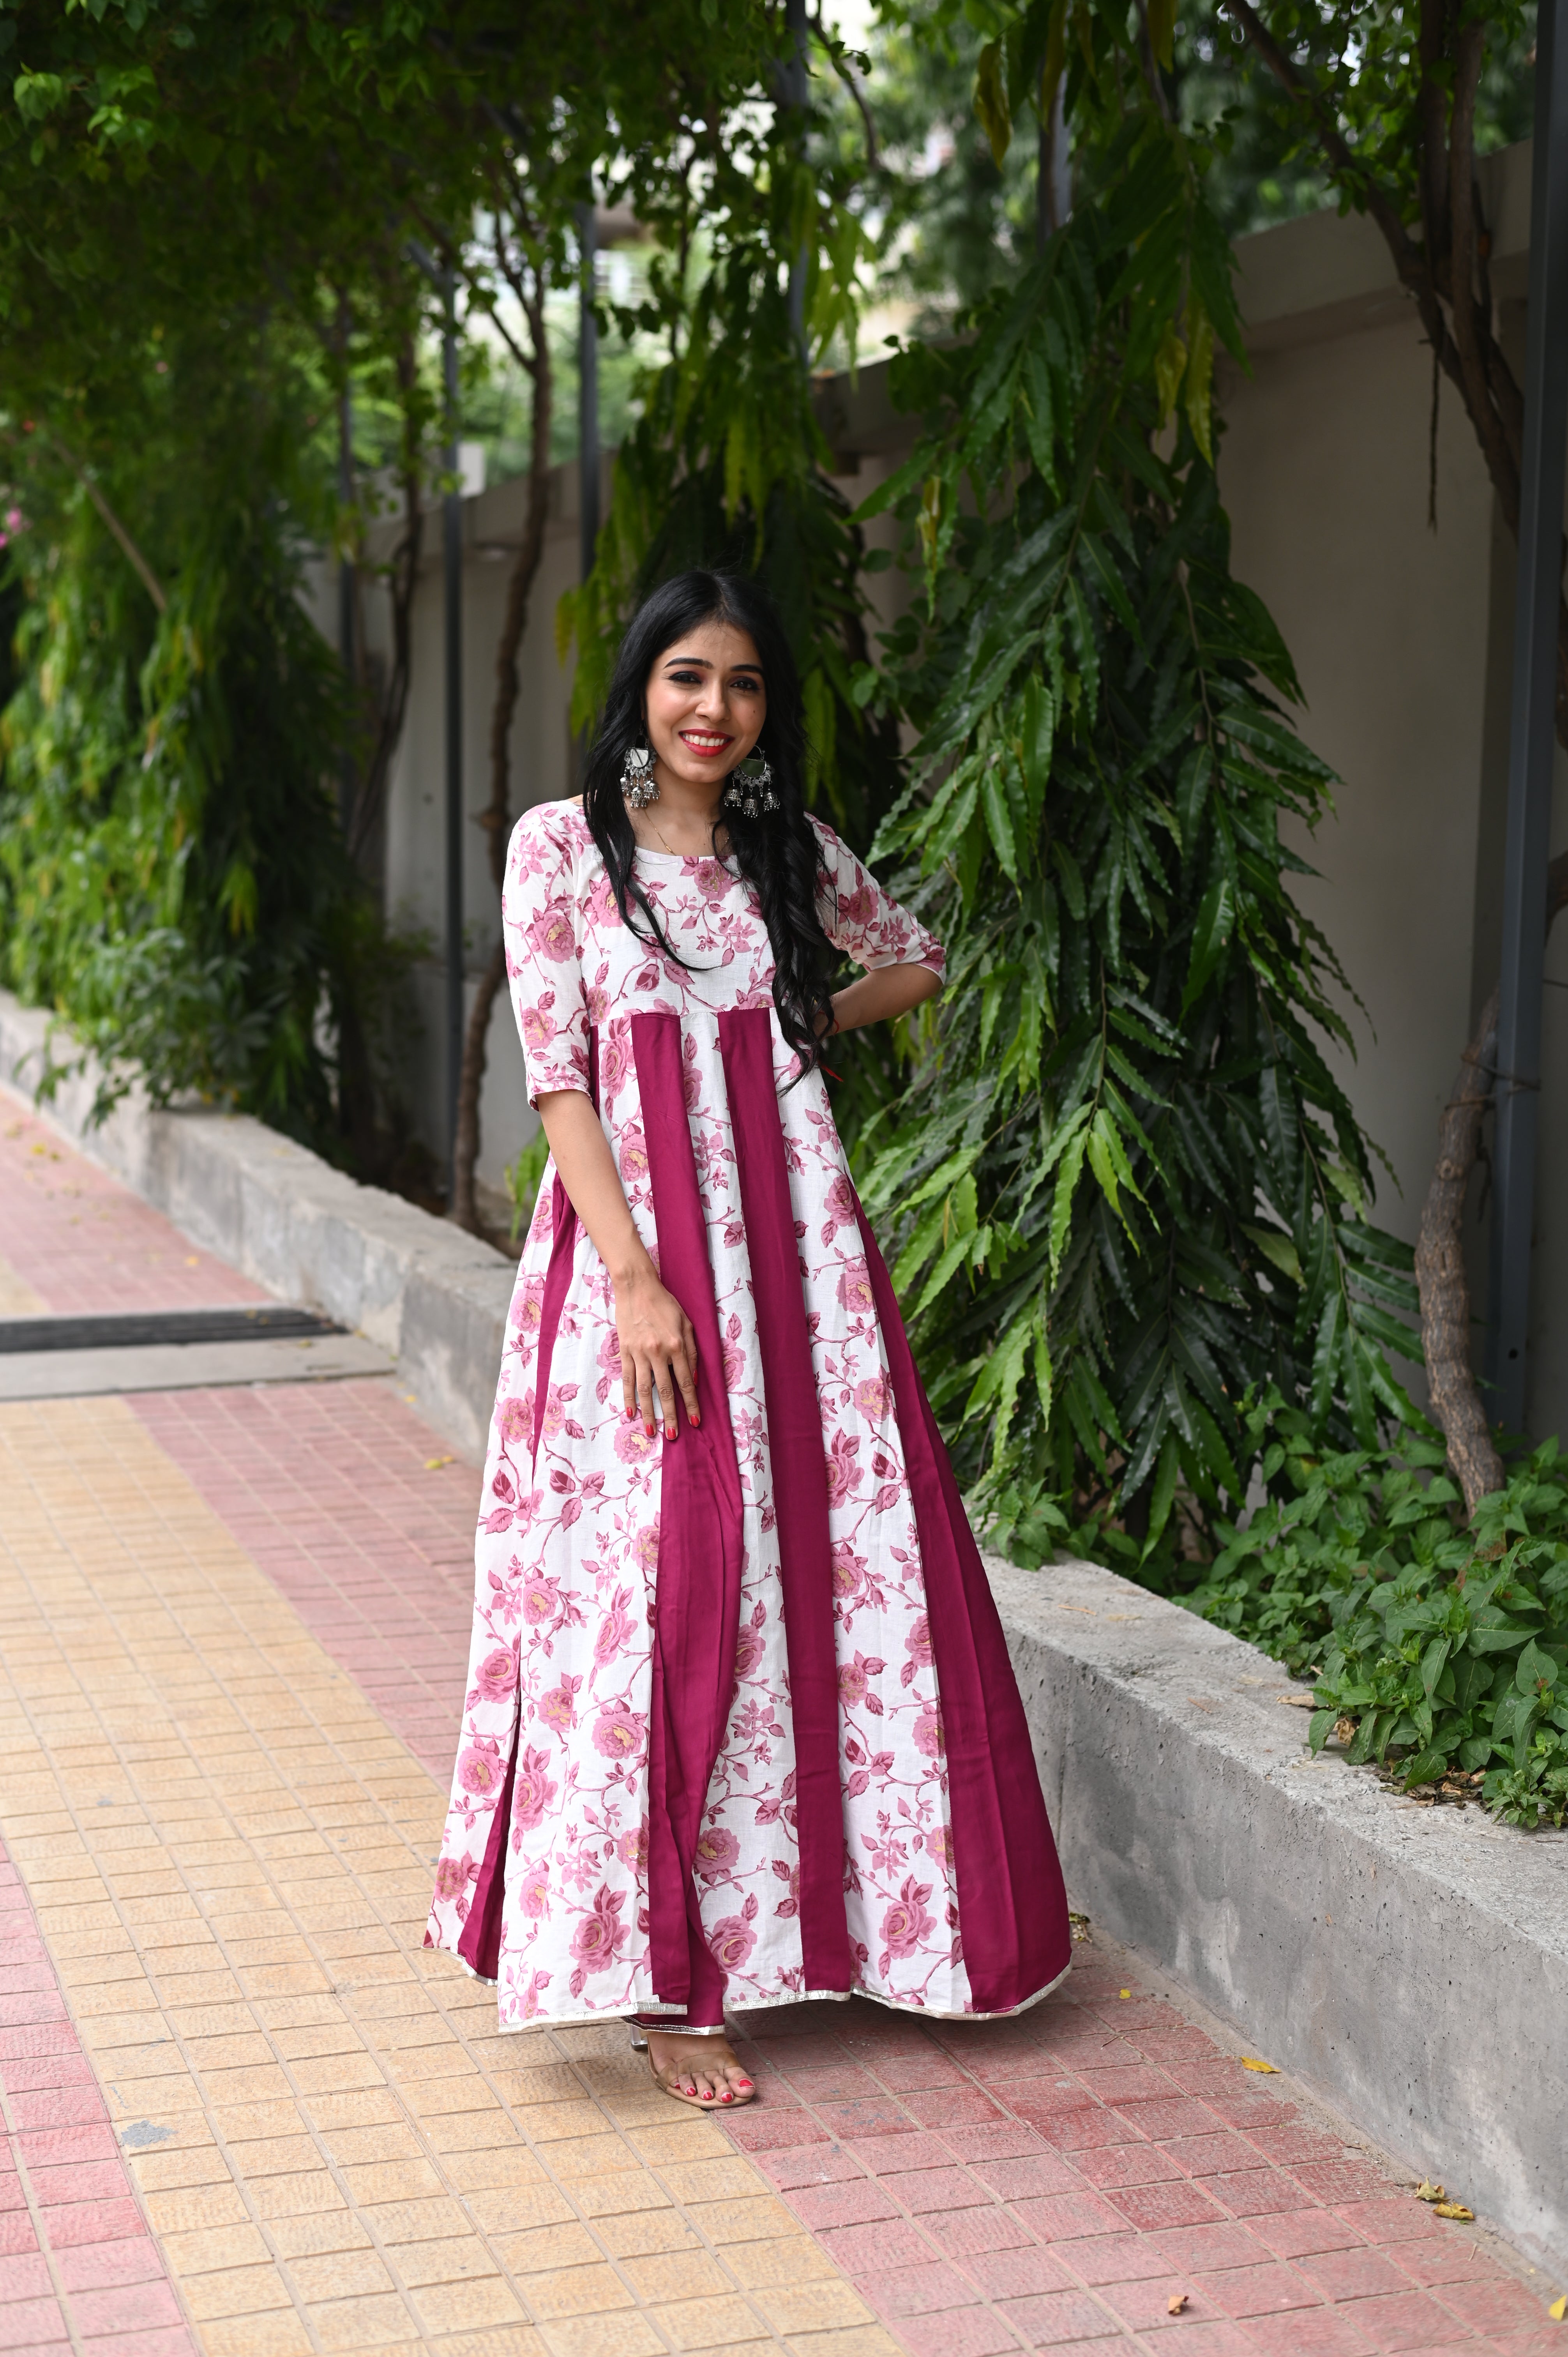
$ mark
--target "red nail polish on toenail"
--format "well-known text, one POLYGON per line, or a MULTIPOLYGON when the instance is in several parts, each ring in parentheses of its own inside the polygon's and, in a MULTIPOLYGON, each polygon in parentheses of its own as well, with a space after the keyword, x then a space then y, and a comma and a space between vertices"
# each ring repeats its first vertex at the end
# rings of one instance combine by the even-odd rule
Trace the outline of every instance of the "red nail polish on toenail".
POLYGON ((742 2089, 748 2089, 753 2085, 748 2078, 744 2078, 736 2083, 742 2089))

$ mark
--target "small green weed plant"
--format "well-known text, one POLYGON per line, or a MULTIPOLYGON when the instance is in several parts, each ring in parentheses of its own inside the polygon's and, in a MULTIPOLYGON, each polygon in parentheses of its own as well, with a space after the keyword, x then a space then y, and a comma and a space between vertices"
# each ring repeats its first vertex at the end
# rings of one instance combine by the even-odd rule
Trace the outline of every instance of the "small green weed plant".
POLYGON ((1568 1820, 1568 1465, 1552 1439, 1516 1461, 1507 1487, 1481 1500, 1468 1525, 1437 1434, 1422 1421, 1402 1424, 1386 1447, 1327 1454, 1317 1443, 1311 1418, 1272 1391, 1251 1411, 1259 1475, 1269 1494, 1245 1524, 1220 1524, 1221 1549, 1183 1603, 1315 1681, 1310 1740, 1315 1752, 1337 1733, 1351 1762, 1394 1764, 1404 1790, 1479 1776, 1485 1805, 1505 1822, 1528 1828, 1568 1820))

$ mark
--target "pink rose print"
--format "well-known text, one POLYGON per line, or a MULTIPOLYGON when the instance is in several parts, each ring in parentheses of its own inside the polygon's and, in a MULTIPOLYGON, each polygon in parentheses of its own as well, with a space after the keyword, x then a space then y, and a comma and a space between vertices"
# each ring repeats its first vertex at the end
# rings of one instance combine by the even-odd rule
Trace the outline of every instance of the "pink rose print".
POLYGON ((694 1870, 702 1879, 711 1882, 726 1878, 737 1863, 740 1854, 739 1842, 735 1834, 720 1826, 708 1826, 699 1834, 695 1847, 694 1870))
POLYGON ((757 1905, 755 1896, 748 1896, 742 1914, 721 1919, 706 1932, 707 1943, 721 1970, 729 1975, 740 1973, 756 1947, 756 1935, 751 1927, 757 1905))
POLYGON ((477 1799, 488 1799, 499 1791, 504 1771, 497 1743, 492 1740, 480 1740, 471 1744, 459 1754, 456 1769, 457 1780, 463 1790, 477 1799))
POLYGON ((856 1592, 866 1566, 865 1558, 856 1555, 843 1542, 833 1544, 832 1550, 832 1587, 835 1598, 847 1598, 856 1592))
POLYGON ((594 1747, 604 1757, 618 1762, 640 1758, 646 1738, 646 1720, 623 1704, 616 1704, 601 1714, 591 1731, 594 1747))
POLYGON ((628 1609, 630 1599, 630 1589, 622 1587, 616 1591, 612 1606, 602 1621, 595 1640, 594 1653, 596 1663, 602 1667, 622 1651, 633 1633, 633 1623, 628 1609))
POLYGON ((747 1628, 740 1631, 736 1645, 735 1680, 737 1686, 748 1680, 764 1657, 765 1642, 761 1632, 757 1628, 747 1628))
POLYGON ((614 1442, 615 1454, 621 1463, 634 1465, 643 1463, 653 1456, 659 1445, 658 1436, 648 1436, 640 1420, 632 1421, 618 1420, 614 1442))
POLYGON ((647 1178, 650 1167, 644 1133, 639 1125, 629 1123, 620 1134, 620 1166, 623 1178, 634 1186, 647 1178))
POLYGON ((592 1910, 580 1920, 570 1942, 570 1952, 579 1968, 573 1977, 574 1993, 579 1993, 584 1976, 608 1969, 626 1944, 629 1931, 618 1919, 625 1894, 612 1891, 604 1884, 596 1895, 592 1910))
POLYGON ((633 1544, 633 1553, 638 1563, 647 1577, 652 1578, 657 1571, 660 1545, 660 1525, 657 1517, 652 1524, 639 1531, 633 1544))
POLYGON ((563 1602, 558 1579, 548 1577, 539 1570, 524 1576, 522 1590, 522 1619, 529 1627, 535 1630, 557 1623, 562 1617, 563 1602))
POLYGON ((631 1066, 632 1049, 625 1019, 612 1020, 607 1030, 601 1032, 599 1054, 599 1073, 602 1100, 607 1103, 618 1093, 631 1066))
POLYGON ((514 1833, 536 1831, 560 1789, 547 1775, 551 1757, 543 1751, 531 1747, 523 1749, 515 1775, 512 1800, 512 1824, 514 1833))
POLYGON ((934 1663, 929 1614, 922 1613, 917 1616, 905 1637, 905 1651, 909 1655, 912 1667, 916 1669, 930 1667, 934 1663))
POLYGON ((841 1663, 838 1670, 838 1686, 841 1704, 847 1707, 856 1706, 865 1700, 867 1688, 866 1678, 862 1657, 857 1657, 855 1663, 841 1663))
POLYGON ((564 901, 552 901, 527 929, 525 938, 536 953, 555 963, 566 963, 576 956, 576 940, 570 904, 564 901))
POLYGON ((888 1907, 881 1923, 881 1936, 886 1946, 881 1967, 886 1974, 889 1958, 905 1959, 914 1954, 936 1926, 936 1919, 927 1911, 924 1903, 931 1895, 931 1885, 918 1884, 912 1876, 904 1880, 898 1899, 888 1907))
POLYGON ((525 1919, 535 1921, 549 1920, 550 1871, 548 1864, 542 1862, 531 1866, 521 1876, 518 1888, 519 1905, 525 1919))
POLYGON ((478 1871, 478 1860, 444 1855, 437 1863, 435 1893, 437 1901, 449 1903, 454 1900, 465 1901, 468 1885, 477 1878, 478 1871))
POLYGON ((926 1851, 934 1861, 944 1867, 951 1865, 953 1853, 950 1830, 943 1824, 936 1824, 927 1829, 924 1837, 926 1851))
POLYGON ((496 1419, 501 1443, 508 1448, 532 1442, 532 1400, 531 1396, 521 1398, 510 1396, 498 1405, 496 1419))
POLYGON ((575 1695, 581 1684, 580 1678, 565 1674, 558 1685, 542 1695, 537 1706, 538 1715, 546 1724, 564 1733, 575 1727, 575 1695))
POLYGON ((476 1688, 478 1696, 488 1702, 503 1702, 510 1696, 517 1684, 517 1663, 512 1650, 498 1648, 484 1658, 476 1671, 476 1688))
POLYGON ((723 899, 728 892, 732 879, 727 870, 718 861, 702 860, 696 866, 696 877, 697 888, 706 900, 715 903, 723 899))
POLYGON ((878 913, 877 898, 868 884, 862 884, 847 894, 840 894, 838 900, 838 923, 846 933, 863 933, 878 913))
POLYGON ((524 2022, 540 2018, 544 2010, 544 1992, 548 1989, 552 1976, 548 1971, 534 1969, 529 1975, 520 1994, 520 2009, 524 2022))
POLYGON ((621 1834, 615 1845, 615 1851, 621 1863, 641 1878, 646 1871, 649 1850, 649 1824, 644 1820, 636 1830, 621 1834))
POLYGON ((537 1332, 542 1319, 544 1283, 542 1276, 529 1276, 524 1281, 512 1306, 512 1322, 521 1332, 537 1332))
MULTIPOLYGON (((556 1028, 544 1004, 525 1006, 521 1013, 521 1029, 525 1049, 537 1054, 545 1049, 555 1036, 556 1028)), ((553 994, 546 994, 546 997, 553 997, 553 994)))
POLYGON ((854 1389, 854 1396, 855 1406, 869 1421, 878 1425, 885 1420, 891 1404, 890 1384, 881 1375, 858 1382, 854 1389))
POLYGON ((929 1703, 922 1706, 913 1724, 912 1736, 917 1749, 929 1758, 936 1759, 945 1752, 945 1742, 939 1705, 929 1703))
POLYGON ((845 1265, 837 1281, 836 1297, 841 1306, 854 1317, 868 1317, 875 1311, 875 1297, 867 1266, 863 1259, 845 1265))
POLYGON ((573 1437, 581 1437, 580 1427, 575 1427, 569 1420, 567 1410, 577 1395, 576 1384, 559 1384, 553 1383, 548 1385, 542 1433, 547 1437, 558 1437, 564 1430, 572 1433, 573 1437))
POLYGON ((860 1442, 841 1430, 834 1433, 825 1465, 830 1510, 841 1507, 859 1484, 860 1469, 856 1460, 860 1442))

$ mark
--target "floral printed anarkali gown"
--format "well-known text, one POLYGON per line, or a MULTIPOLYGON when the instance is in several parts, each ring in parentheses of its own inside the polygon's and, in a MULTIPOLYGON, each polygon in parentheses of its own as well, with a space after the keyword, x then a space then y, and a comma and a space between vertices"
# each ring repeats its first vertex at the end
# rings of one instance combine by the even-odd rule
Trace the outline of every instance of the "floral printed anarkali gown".
MULTIPOLYGON (((530 1092, 586 1091, 597 1104, 639 1234, 696 1332, 701 1422, 670 1442, 626 1416, 611 1282, 549 1165, 518 1275, 484 1479, 469 1684, 428 1937, 498 1985, 501 2028, 665 2010, 712 2024, 732 2008, 855 1993, 942 2016, 1005 2014, 1032 2003, 1069 1967, 1066 1898, 1024 1716, 994 1606, 883 1265, 858 1202, 820 1075, 800 1078, 772 1008, 770 941, 748 886, 717 860, 637 851, 638 872, 684 968, 624 927, 580 806, 560 802, 527 813, 511 838, 502 918, 530 1092)), ((942 963, 942 951, 822 826, 822 918, 831 941, 862 966, 942 963)))

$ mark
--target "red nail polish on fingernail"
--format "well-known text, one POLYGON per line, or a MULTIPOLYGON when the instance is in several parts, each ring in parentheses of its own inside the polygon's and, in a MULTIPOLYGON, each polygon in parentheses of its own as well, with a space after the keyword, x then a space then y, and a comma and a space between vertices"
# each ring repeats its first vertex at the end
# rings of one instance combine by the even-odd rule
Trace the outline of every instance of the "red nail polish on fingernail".
POLYGON ((701 1429, 701 1417, 699 1412, 692 1411, 688 1418, 693 1429, 701 1429))
POLYGON ((671 1440, 677 1438, 677 1427, 672 1424, 667 1424, 664 1428, 665 1437, 671 1440))
POLYGON ((653 1423, 646 1420, 644 1427, 646 1436, 650 1437, 655 1437, 656 1428, 653 1423))

